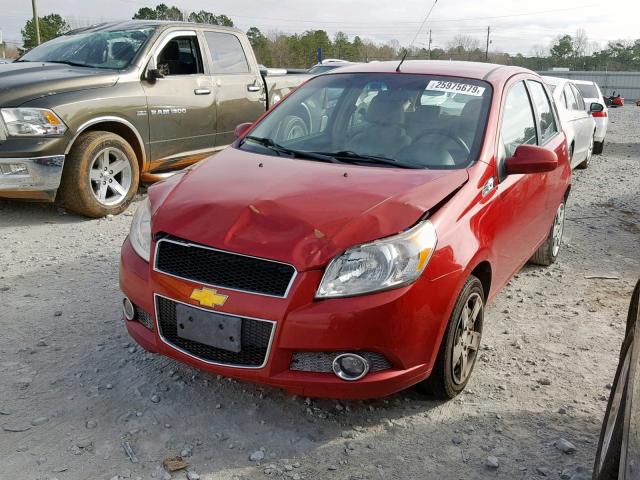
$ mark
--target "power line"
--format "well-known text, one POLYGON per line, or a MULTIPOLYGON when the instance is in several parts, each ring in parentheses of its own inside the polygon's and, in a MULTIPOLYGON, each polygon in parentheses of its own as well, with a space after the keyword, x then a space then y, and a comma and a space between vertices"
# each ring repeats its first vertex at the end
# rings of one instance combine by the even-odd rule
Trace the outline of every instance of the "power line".
POLYGON ((422 29, 426 23, 428 19, 436 5, 438 1, 439 0, 435 0, 431 7, 424 18, 421 24, 412 40, 410 46, 409 44, 409 48, 411 48, 415 42, 422 29))

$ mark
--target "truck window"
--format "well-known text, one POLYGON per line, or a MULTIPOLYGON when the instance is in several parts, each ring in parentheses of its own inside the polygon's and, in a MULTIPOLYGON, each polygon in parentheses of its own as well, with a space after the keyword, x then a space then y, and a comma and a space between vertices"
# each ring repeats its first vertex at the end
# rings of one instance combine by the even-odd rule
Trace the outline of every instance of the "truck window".
POLYGON ((163 75, 167 76, 196 74, 203 73, 202 60, 199 50, 196 36, 182 36, 173 38, 167 43, 158 56, 157 63, 157 67, 163 75))
POLYGON ((249 73, 249 67, 245 53, 239 40, 235 35, 231 34, 210 31, 204 33, 211 57, 213 65, 213 74, 234 74, 249 73))

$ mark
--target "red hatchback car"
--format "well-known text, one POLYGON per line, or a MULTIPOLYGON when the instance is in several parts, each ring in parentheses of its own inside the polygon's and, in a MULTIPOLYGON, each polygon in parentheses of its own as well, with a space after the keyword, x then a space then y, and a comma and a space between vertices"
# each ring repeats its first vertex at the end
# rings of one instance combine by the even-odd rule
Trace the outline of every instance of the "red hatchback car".
POLYGON ((521 68, 462 62, 413 61, 402 64, 389 62, 347 67, 309 80, 253 125, 238 126, 236 143, 218 155, 153 186, 134 217, 129 236, 122 247, 120 277, 126 325, 133 338, 145 348, 211 372, 283 388, 298 395, 345 398, 369 398, 387 395, 417 384, 419 389, 443 398, 452 398, 464 389, 478 357, 485 306, 527 261, 547 266, 556 260, 562 239, 565 202, 571 185, 566 141, 555 107, 539 76, 521 68))

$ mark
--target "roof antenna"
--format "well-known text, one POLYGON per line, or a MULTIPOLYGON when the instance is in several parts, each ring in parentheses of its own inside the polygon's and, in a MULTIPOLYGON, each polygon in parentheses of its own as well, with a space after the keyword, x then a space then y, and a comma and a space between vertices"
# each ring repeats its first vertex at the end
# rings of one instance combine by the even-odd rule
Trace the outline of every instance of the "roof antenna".
POLYGON ((401 60, 396 69, 396 72, 400 72, 400 68, 405 60, 408 54, 408 50, 412 48, 419 35, 431 14, 438 1, 439 0, 434 0, 434 2, 427 13, 413 39, 411 43, 408 48, 409 49, 405 48, 405 52, 401 60))
POLYGON ((400 62, 397 67, 395 71, 398 72, 402 71, 400 69, 408 54, 408 49, 405 48, 404 53, 400 62))

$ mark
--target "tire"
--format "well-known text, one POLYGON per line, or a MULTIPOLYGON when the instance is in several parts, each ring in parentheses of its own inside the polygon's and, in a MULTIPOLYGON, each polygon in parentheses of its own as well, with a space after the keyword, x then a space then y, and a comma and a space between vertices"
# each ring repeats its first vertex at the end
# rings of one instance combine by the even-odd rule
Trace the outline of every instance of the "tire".
POLYGON ((60 187, 58 191, 58 202, 65 208, 74 213, 93 218, 119 214, 126 209, 136 194, 139 182, 139 168, 135 152, 126 140, 113 133, 101 131, 90 131, 79 136, 66 158, 60 187))
POLYGON ((276 136, 278 142, 304 137, 309 135, 309 129, 306 123, 301 117, 294 115, 289 115, 284 118, 276 136))
POLYGON ((560 250, 564 228, 565 206, 564 199, 559 206, 554 217, 554 220, 549 233, 543 244, 538 249, 534 254, 529 261, 529 263, 545 266, 552 265, 557 259, 560 250))
POLYGON ((416 389, 421 393, 445 400, 452 399, 463 391, 471 375, 479 354, 479 348, 481 340, 484 316, 484 302, 485 298, 482 284, 479 279, 471 275, 463 287, 455 305, 442 341, 436 361, 430 377, 416 385, 416 389), (476 305, 479 310, 472 318, 473 323, 465 325, 463 314, 467 311, 467 319, 475 312, 476 305), (467 367, 463 370, 462 355, 466 358, 467 367))
POLYGON ((600 142, 594 142, 593 153, 594 154, 599 155, 603 153, 604 145, 604 141, 600 142))
POLYGON ((590 163, 593 154, 594 146, 594 140, 592 135, 585 160, 579 164, 578 164, 576 168, 581 169, 587 169, 590 163))

